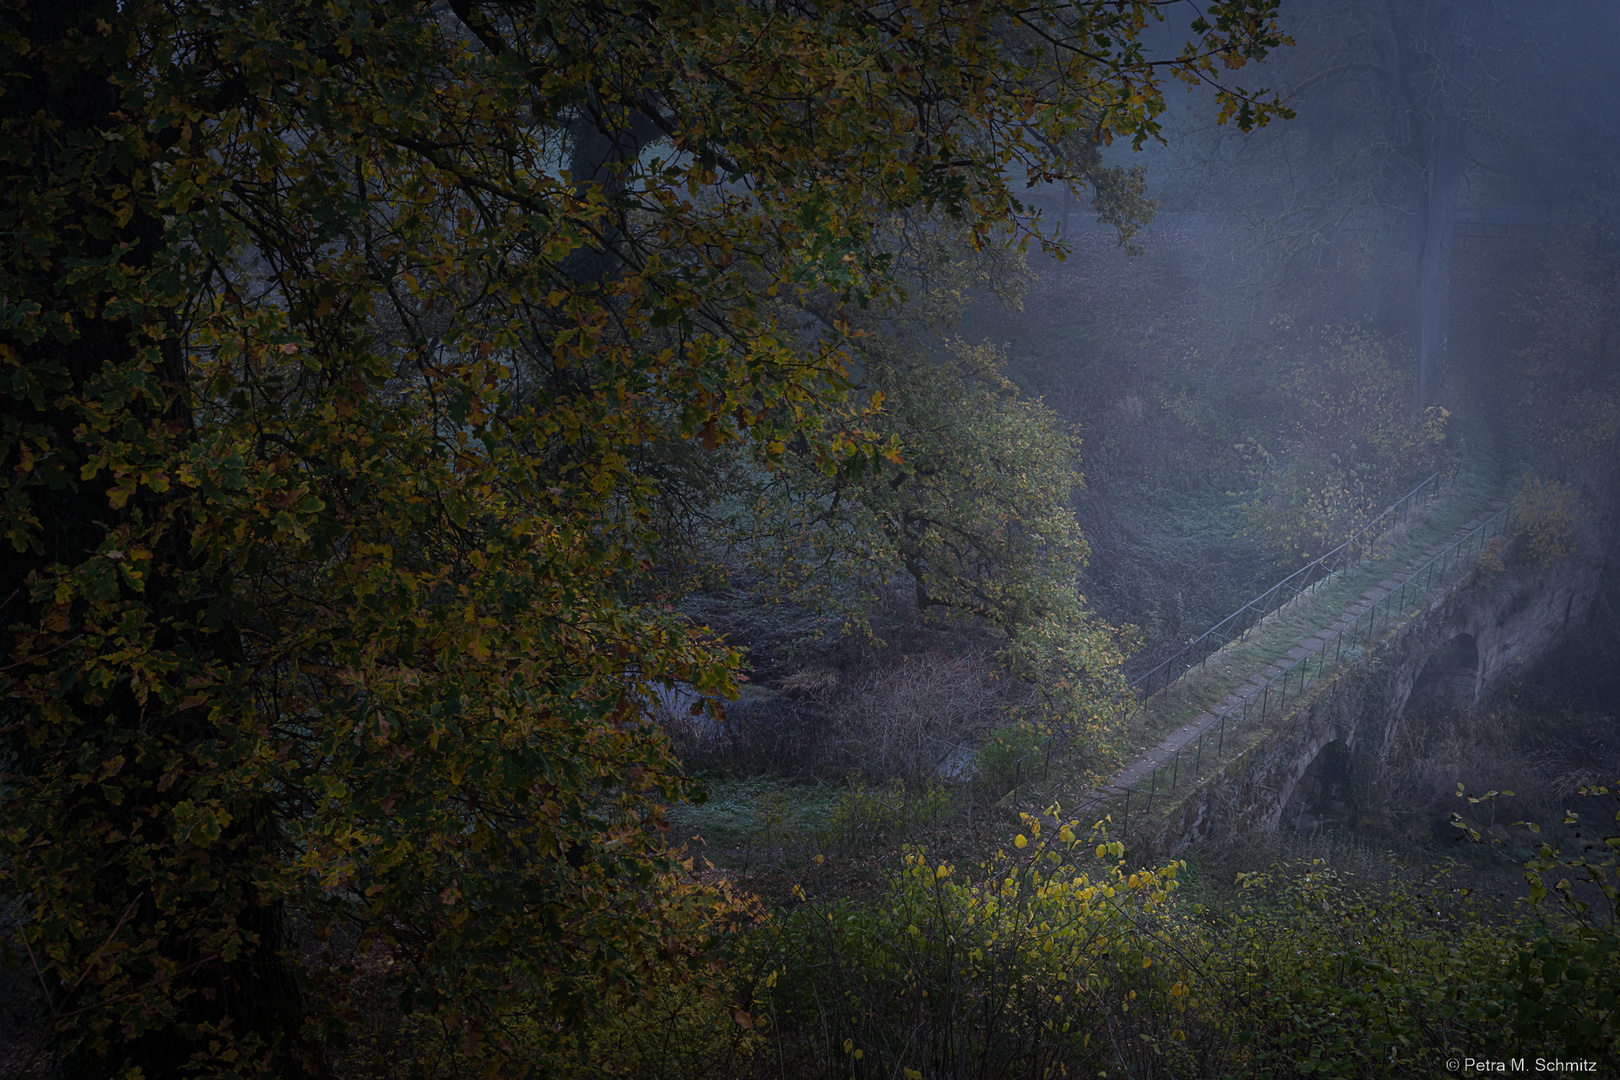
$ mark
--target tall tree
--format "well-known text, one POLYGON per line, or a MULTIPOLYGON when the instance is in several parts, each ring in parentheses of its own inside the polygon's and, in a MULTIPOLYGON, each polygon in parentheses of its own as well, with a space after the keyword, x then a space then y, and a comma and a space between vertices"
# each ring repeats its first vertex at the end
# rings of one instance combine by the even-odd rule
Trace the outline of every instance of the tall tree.
MULTIPOLYGON (((654 480, 633 468, 634 449, 661 438, 751 442, 767 463, 801 430, 830 471, 870 462, 882 449, 858 424, 824 425, 845 384, 842 311, 897 288, 873 229, 898 207, 940 210, 982 237, 1013 219, 1005 166, 1064 180, 1064 140, 1155 133, 1163 74, 1212 82, 1277 46, 1273 0, 1212 3, 1180 56, 1155 64, 1139 45, 1156 3, 701 4, 307 3, 7 0, 0 8, 0 172, 5 186, 0 291, 5 457, 3 820, 0 873, 30 907, 24 938, 47 984, 60 1072, 90 1077, 317 1073, 344 1025, 344 970, 319 945, 339 939, 386 950, 398 1007, 427 1013, 457 1054, 512 1073, 610 1001, 698 958, 646 890, 665 871, 659 804, 685 791, 673 761, 634 703, 650 682, 679 678, 719 697, 732 691, 737 655, 676 618, 647 573, 660 542, 645 513, 654 480), (785 302, 821 311, 826 332, 810 340, 777 319, 785 302)), ((1230 87, 1224 112, 1246 128, 1277 113, 1276 102, 1230 87)))
MULTIPOLYGON (((1261 281, 1279 282, 1292 266, 1330 262, 1368 267, 1364 314, 1383 332, 1412 331, 1416 368, 1412 402, 1415 412, 1447 400, 1445 351, 1449 328, 1451 267, 1456 216, 1470 170, 1482 172, 1478 151, 1545 113, 1550 104, 1543 95, 1522 93, 1523 74, 1537 66, 1537 53, 1553 47, 1544 14, 1497 4, 1387 2, 1315 3, 1304 0, 1292 8, 1289 28, 1301 47, 1292 51, 1277 74, 1303 121, 1254 141, 1226 141, 1202 151, 1205 186, 1195 197, 1239 212, 1263 248, 1261 281)), ((1497 174, 1514 167, 1509 160, 1488 163, 1497 174)))
POLYGON ((1470 52, 1481 44, 1469 36, 1468 14, 1463 5, 1439 3, 1419 17, 1390 5, 1385 9, 1384 41, 1395 39, 1394 56, 1386 60, 1387 77, 1392 80, 1392 98, 1400 104, 1412 100, 1417 82, 1425 123, 1408 134, 1408 153, 1413 159, 1408 175, 1419 182, 1412 199, 1421 210, 1409 232, 1422 237, 1416 255, 1415 294, 1417 333, 1414 412, 1445 401, 1446 354, 1450 317, 1450 285, 1456 212, 1465 169, 1467 118, 1471 103, 1470 52))

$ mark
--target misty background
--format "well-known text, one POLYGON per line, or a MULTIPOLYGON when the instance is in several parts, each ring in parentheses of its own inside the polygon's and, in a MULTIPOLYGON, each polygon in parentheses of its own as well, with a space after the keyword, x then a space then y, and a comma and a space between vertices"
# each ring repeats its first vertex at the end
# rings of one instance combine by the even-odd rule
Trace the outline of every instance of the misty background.
POLYGON ((1163 146, 1110 147, 1108 157, 1143 169, 1155 216, 1134 239, 1144 253, 1131 257, 1087 209, 1035 193, 1044 219, 1067 227, 1075 252, 1065 263, 1031 256, 1036 276, 1021 312, 982 301, 966 319, 968 331, 1007 341, 1015 380, 1084 429, 1086 486, 1077 503, 1094 555, 1088 571, 1091 598, 1110 616, 1144 626, 1150 640, 1180 637, 1223 615, 1291 555, 1233 539, 1232 513, 1258 491, 1255 449, 1285 453, 1295 409, 1282 385, 1287 368, 1328 336, 1353 330, 1382 352, 1417 402, 1455 410, 1464 430, 1551 472, 1576 476, 1596 494, 1612 463, 1594 443, 1584 456, 1559 434, 1605 422, 1583 410, 1614 389, 1611 339, 1620 122, 1620 12, 1605 4, 1290 3, 1282 16, 1296 43, 1267 62, 1264 76, 1288 94, 1298 117, 1246 135, 1215 125, 1213 111, 1197 94, 1171 93, 1163 146), (1558 383, 1536 385, 1546 363, 1564 364, 1558 383))
MULTIPOLYGON (((1027 237, 1023 251, 947 251, 933 280, 919 277, 913 307, 926 307, 941 350, 984 347, 1024 398, 1037 400, 1078 436, 1081 481, 1071 500, 1087 547, 1081 589, 1100 622, 1122 630, 1128 677, 1148 670, 1273 582, 1338 543, 1431 473, 1466 474, 1507 499, 1526 476, 1569 485, 1581 504, 1581 557, 1613 563, 1616 441, 1620 428, 1620 253, 1616 198, 1620 145, 1620 10, 1612 5, 1307 0, 1283 5, 1282 21, 1294 44, 1273 54, 1250 81, 1282 91, 1297 115, 1245 134, 1218 122, 1211 95, 1170 86, 1159 142, 1095 146, 1092 204, 1040 183, 1025 188, 1026 225, 1068 249, 1060 259, 1027 237)), ((845 597, 822 607, 739 574, 694 596, 687 609, 747 649, 754 680, 731 714, 753 752, 720 755, 721 765, 816 773, 830 741, 847 743, 860 715, 951 706, 953 730, 979 743, 1023 693, 940 665, 925 679, 914 668, 920 654, 980 664, 992 645, 984 625, 934 619, 904 574, 875 586, 876 604, 845 597)), ((1544 774, 1549 789, 1570 790, 1568 762, 1620 761, 1612 714, 1617 651, 1614 573, 1607 572, 1591 618, 1526 685, 1493 700, 1512 715, 1463 741, 1492 760, 1489 783, 1544 774)), ((1428 790, 1385 794, 1442 822, 1457 778, 1430 781, 1428 790)), ((1187 36, 1185 11, 1155 30, 1167 50, 1187 36)), ((709 751, 688 747, 693 764, 717 763, 709 751)))

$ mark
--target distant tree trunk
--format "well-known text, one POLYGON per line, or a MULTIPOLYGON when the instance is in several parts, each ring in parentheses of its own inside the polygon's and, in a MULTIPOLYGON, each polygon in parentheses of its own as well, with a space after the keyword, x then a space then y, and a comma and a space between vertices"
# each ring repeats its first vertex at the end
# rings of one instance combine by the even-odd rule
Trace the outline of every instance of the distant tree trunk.
POLYGON ((1454 110, 1440 121, 1429 179, 1424 241, 1417 274, 1417 371, 1414 406, 1417 411, 1442 402, 1445 396, 1446 358, 1450 300, 1449 292, 1455 215, 1462 174, 1462 116, 1454 110))
POLYGON ((1384 86, 1389 96, 1394 145, 1400 149, 1393 162, 1398 170, 1396 188, 1399 192, 1397 224, 1376 243, 1377 254, 1370 277, 1366 305, 1369 321, 1382 332, 1393 333, 1402 306, 1391 298, 1404 293, 1413 279, 1415 258, 1423 243, 1424 179, 1419 164, 1421 136, 1412 105, 1410 62, 1401 47, 1394 4, 1386 2, 1377 21, 1379 60, 1383 67, 1384 86))

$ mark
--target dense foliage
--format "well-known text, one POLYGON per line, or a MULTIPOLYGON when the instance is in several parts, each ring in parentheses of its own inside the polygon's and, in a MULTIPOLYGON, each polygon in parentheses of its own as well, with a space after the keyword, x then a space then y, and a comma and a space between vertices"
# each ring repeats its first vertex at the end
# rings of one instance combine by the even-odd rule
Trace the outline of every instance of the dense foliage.
POLYGON ((872 419, 872 431, 898 449, 898 462, 882 469, 841 471, 829 476, 802 459, 770 474, 748 520, 771 531, 755 540, 754 558, 771 571, 769 579, 800 592, 845 580, 871 589, 888 584, 905 593, 914 612, 971 618, 994 635, 1000 667, 1035 690, 1027 721, 1063 731, 1078 747, 1110 748, 1124 696, 1121 636, 1093 618, 1076 584, 1089 552, 1068 505, 1068 493, 1080 484, 1078 435, 1062 426, 1042 404, 1021 398, 1003 374, 997 349, 953 340, 931 357, 893 341, 861 350, 866 386, 883 411, 872 419))
MULTIPOLYGON (((1152 61, 1141 39, 1154 3, 526 5, 514 3, 8 3, 0 8, 0 170, 5 186, 0 318, 5 450, 2 888, 28 904, 24 936, 50 998, 54 1058, 71 1075, 287 1074, 326 1068, 350 1027, 351 956, 382 953, 390 1008, 419 1016, 460 1071, 525 1072, 609 1003, 705 972, 704 896, 663 853, 659 805, 684 793, 677 769, 638 705, 658 682, 682 681, 717 699, 733 692, 738 654, 678 617, 655 569, 680 539, 656 529, 657 447, 749 444, 765 468, 798 453, 833 477, 905 458, 870 422, 877 398, 849 399, 848 309, 899 295, 877 224, 900 208, 957 219, 974 243, 1008 223, 1018 206, 1003 169, 1084 186, 1096 158, 1064 148, 1156 133, 1162 73, 1209 82, 1276 47, 1272 0, 1209 4, 1181 54, 1152 61)), ((1275 103, 1222 89, 1225 112, 1245 128, 1278 112, 1275 103)))
MULTIPOLYGON (((1019 832, 976 865, 909 844, 889 859, 883 887, 856 898, 822 894, 813 869, 780 909, 734 937, 742 962, 732 972, 755 1002, 748 1046, 724 1056, 703 1041, 671 1049, 647 1076, 904 1077, 1052 1076, 1396 1078, 1458 1070, 1464 1060, 1508 1063, 1565 1062, 1563 1071, 1611 1072, 1620 1061, 1620 940, 1615 931, 1617 833, 1612 788, 1592 787, 1575 796, 1580 809, 1522 865, 1528 897, 1512 908, 1476 884, 1483 862, 1451 859, 1428 871, 1347 843, 1328 858, 1292 858, 1232 878, 1178 861, 1142 867, 1099 829, 1089 834, 1052 807, 1041 815, 1023 814, 1019 832)), ((1490 842, 1470 821, 1507 792, 1469 798, 1468 815, 1452 815, 1477 844, 1490 842)), ((623 1045, 642 1048, 668 1045, 651 1025, 623 1045)))
MULTIPOLYGON (((1424 880, 1340 873, 1320 859, 1240 875, 1232 888, 1191 902, 1180 893, 1185 863, 1131 869, 1119 844, 1077 837, 1075 822, 1043 840, 1040 819, 1025 814, 1025 832, 977 869, 934 862, 917 849, 904 854, 882 895, 864 903, 806 903, 755 933, 756 949, 776 967, 765 1002, 787 1075, 949 1077, 1024 1075, 1068 1076, 1396 1077, 1442 1073, 1451 1061, 1553 1061, 1600 1074, 1620 1064, 1620 1019, 1614 987, 1620 976, 1620 942, 1614 928, 1616 830, 1606 822, 1562 851, 1550 842, 1525 866, 1532 903, 1524 912, 1492 910, 1444 872, 1424 880)), ((1601 803, 1609 789, 1593 788, 1588 801, 1601 803)))

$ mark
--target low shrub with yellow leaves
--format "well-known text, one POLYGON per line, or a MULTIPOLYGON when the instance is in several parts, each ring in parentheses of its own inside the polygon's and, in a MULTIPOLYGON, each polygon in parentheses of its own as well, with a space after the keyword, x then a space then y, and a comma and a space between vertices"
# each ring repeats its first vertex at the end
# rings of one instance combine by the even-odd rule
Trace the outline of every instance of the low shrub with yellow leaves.
POLYGON ((1043 816, 1025 815, 1006 847, 971 871, 905 848, 881 896, 816 903, 796 889, 796 908, 752 933, 753 960, 776 977, 759 999, 775 1045, 757 1057, 771 1077, 899 1078, 914 1080, 1021 1077, 1235 1078, 1365 1080, 1444 1075, 1464 1057, 1500 1060, 1528 1055, 1593 1063, 1599 1075, 1620 1075, 1620 947, 1612 873, 1620 841, 1608 836, 1575 859, 1547 849, 1529 865, 1534 905, 1522 917, 1483 911, 1443 873, 1423 882, 1345 878, 1321 860, 1243 875, 1214 908, 1194 905, 1176 894, 1184 863, 1129 870, 1122 845, 1108 839, 1103 822, 1083 841, 1053 806, 1043 816), (1599 918, 1569 885, 1577 869, 1608 902, 1599 918), (1566 900, 1563 914, 1539 902, 1536 890, 1566 900))
POLYGON ((1100 828, 1083 841, 1073 820, 1050 835, 1057 806, 1041 817, 1027 815, 1012 844, 973 870, 931 861, 922 848, 906 848, 880 902, 807 904, 770 926, 758 942, 777 958, 783 973, 768 1004, 787 1026, 776 1031, 785 1055, 796 1055, 806 1072, 875 1077, 1060 1076, 1119 1058, 1113 1025, 1129 1015, 1130 1057, 1171 1052, 1187 1058, 1183 1018, 1196 1001, 1183 966, 1152 930, 1168 908, 1182 863, 1130 871, 1121 845, 1100 828))

